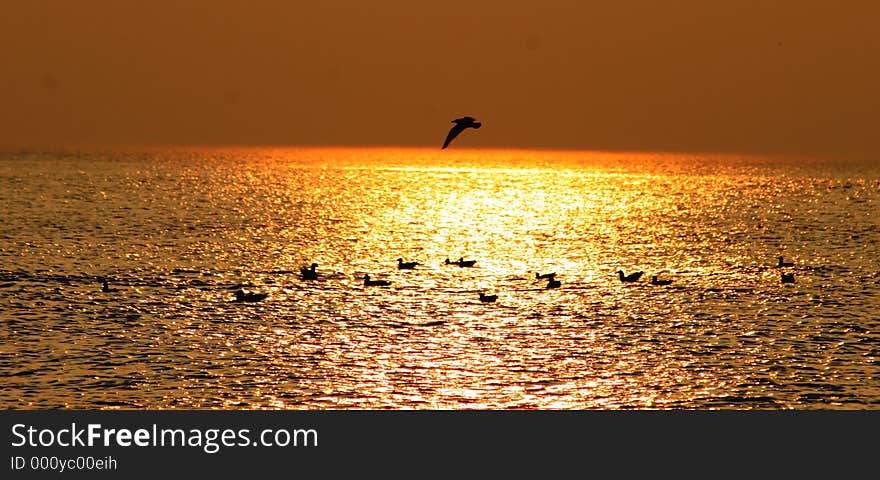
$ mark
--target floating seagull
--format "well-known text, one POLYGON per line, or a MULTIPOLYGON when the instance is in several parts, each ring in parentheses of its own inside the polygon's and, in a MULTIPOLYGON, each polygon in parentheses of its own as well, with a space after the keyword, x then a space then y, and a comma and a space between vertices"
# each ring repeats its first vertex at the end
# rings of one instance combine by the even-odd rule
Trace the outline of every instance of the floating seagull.
POLYGON ((387 286, 391 284, 391 282, 386 280, 372 280, 371 281, 369 273, 364 276, 364 286, 387 286))
POLYGON ((416 262, 403 262, 402 258, 398 258, 398 268, 401 269, 414 269, 420 263, 416 262))
POLYGON ((457 264, 461 267, 472 267, 476 264, 476 260, 471 260, 465 261, 462 256, 457 262, 457 264))
POLYGON ((781 283, 795 283, 794 273, 782 273, 781 276, 781 283))
POLYGON ((480 292, 479 295, 480 301, 485 303, 489 303, 494 302, 497 300, 497 295, 486 295, 482 292, 480 292))
POLYGON ((662 286, 671 284, 673 280, 658 280, 658 278, 656 275, 652 276, 651 284, 654 285, 658 285, 662 286))
POLYGON ((552 278, 550 278, 546 287, 548 289, 557 288, 561 286, 561 282, 552 278))
POLYGON ((471 260, 465 261, 462 256, 458 261, 452 262, 450 262, 448 258, 446 259, 445 259, 444 263, 448 265, 457 265, 460 267, 472 267, 476 264, 476 260, 471 260))
POLYGON ((476 119, 466 115, 465 117, 459 118, 451 122, 457 124, 451 128, 443 144, 442 149, 444 149, 463 131, 467 128, 472 128, 477 129, 481 127, 481 122, 476 121, 476 119))
POLYGON ((551 273, 540 274, 536 272, 535 274, 535 278, 538 279, 554 279, 556 274, 555 272, 551 273))
POLYGON ((266 298, 269 295, 265 293, 258 293, 246 292, 242 289, 238 289, 235 293, 236 298, 232 301, 237 302, 255 302, 260 301, 266 298))
POLYGON ((316 271, 317 263, 312 263, 310 267, 301 267, 300 272, 301 270, 301 275, 303 280, 313 280, 317 279, 318 275, 316 271))
POLYGON ((101 278, 102 284, 102 292, 108 293, 111 292, 116 292, 120 290, 118 289, 109 287, 108 281, 104 278, 101 278))
POLYGON ((619 278, 621 282, 637 282, 644 272, 641 271, 635 272, 628 275, 624 275, 624 272, 621 270, 618 271, 619 278))
POLYGON ((784 257, 779 255, 778 259, 778 263, 777 267, 779 268, 784 267, 793 267, 795 263, 791 262, 785 262, 783 261, 784 257))

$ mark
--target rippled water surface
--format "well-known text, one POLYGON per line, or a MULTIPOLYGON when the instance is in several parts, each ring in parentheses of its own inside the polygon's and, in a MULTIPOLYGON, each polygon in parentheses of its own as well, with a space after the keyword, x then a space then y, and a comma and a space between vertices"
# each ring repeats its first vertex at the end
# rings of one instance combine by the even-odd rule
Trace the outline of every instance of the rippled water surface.
POLYGON ((244 149, 0 155, 0 405, 4 408, 309 408, 446 408, 878 409, 880 398, 880 168, 803 159, 567 152, 388 149, 244 149), (262 302, 231 302, 238 288, 269 294, 262 302), (534 273, 555 272, 562 286, 551 290, 534 273), (316 261, 318 280, 302 280, 298 268, 316 261), (637 283, 620 283, 617 271, 645 271, 637 283), (462 257, 478 261, 472 269, 443 264, 462 257), (391 286, 363 286, 363 275, 391 281, 391 286), (414 270, 398 270, 397 259, 421 262, 414 270), (670 286, 650 285, 651 275, 674 281, 670 286), (499 296, 495 303, 479 302, 480 291, 499 296), (781 284, 781 272, 795 273, 795 284, 781 284), (102 292, 99 277, 106 277, 114 291, 102 292), (795 266, 775 268, 780 255, 795 266))

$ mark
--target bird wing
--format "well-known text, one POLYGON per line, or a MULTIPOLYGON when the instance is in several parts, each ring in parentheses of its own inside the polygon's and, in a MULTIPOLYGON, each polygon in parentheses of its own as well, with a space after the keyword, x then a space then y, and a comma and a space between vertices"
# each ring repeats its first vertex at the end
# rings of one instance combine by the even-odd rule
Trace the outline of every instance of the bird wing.
POLYGON ((450 143, 454 139, 467 127, 461 125, 461 124, 457 124, 451 128, 443 144, 442 149, 445 149, 450 143))

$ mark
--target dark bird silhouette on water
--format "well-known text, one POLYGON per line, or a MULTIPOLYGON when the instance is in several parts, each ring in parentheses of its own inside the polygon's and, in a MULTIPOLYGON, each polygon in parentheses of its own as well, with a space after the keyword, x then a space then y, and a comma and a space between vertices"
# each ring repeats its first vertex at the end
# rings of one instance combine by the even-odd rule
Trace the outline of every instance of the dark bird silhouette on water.
POLYGON ((642 271, 634 272, 629 275, 625 275, 623 271, 619 270, 618 272, 619 278, 621 282, 637 282, 643 273, 642 271))
POLYGON ((778 258, 778 262, 777 266, 778 268, 787 267, 793 267, 795 263, 791 262, 783 262, 784 258, 783 256, 779 256, 778 258))
POLYGON ((317 263, 312 263, 310 267, 301 267, 300 272, 301 270, 301 275, 303 280, 316 280, 318 276, 316 271, 317 263))
POLYGON ((783 284, 790 283, 792 284, 796 282, 795 281, 794 273, 782 273, 781 276, 781 283, 785 283, 783 284))
POLYGON ((535 274, 535 278, 538 279, 546 279, 550 280, 555 279, 555 277, 556 273, 554 272, 550 273, 540 274, 536 272, 535 274))
POLYGON ((476 264, 476 260, 469 260, 465 261, 462 256, 458 261, 452 262, 447 258, 445 259, 444 263, 448 265, 456 265, 460 267, 472 267, 476 264))
POLYGON ((654 275, 655 276, 652 276, 651 284, 654 285, 664 286, 672 283, 672 280, 658 280, 658 276, 654 275))
POLYGON ((232 301, 237 302, 257 302, 263 300, 269 295, 265 293, 260 293, 246 292, 242 289, 238 289, 235 293, 236 298, 232 301))
POLYGON ((441 149, 445 149, 461 132, 468 128, 478 129, 483 125, 474 118, 469 116, 463 117, 451 121, 456 124, 450 129, 441 149))
POLYGON ((371 280, 370 275, 366 274, 364 277, 364 286, 389 286, 392 282, 385 280, 371 280))
POLYGON ((497 299, 497 295, 486 295, 482 292, 479 292, 479 297, 481 302, 487 303, 491 303, 496 301, 497 299))
POLYGON ((420 263, 416 262, 403 262, 403 258, 398 258, 398 269, 414 269, 420 263))
POLYGON ((102 286, 102 292, 108 293, 111 292, 115 292, 120 291, 116 288, 111 288, 108 283, 108 282, 105 278, 101 278, 102 286))

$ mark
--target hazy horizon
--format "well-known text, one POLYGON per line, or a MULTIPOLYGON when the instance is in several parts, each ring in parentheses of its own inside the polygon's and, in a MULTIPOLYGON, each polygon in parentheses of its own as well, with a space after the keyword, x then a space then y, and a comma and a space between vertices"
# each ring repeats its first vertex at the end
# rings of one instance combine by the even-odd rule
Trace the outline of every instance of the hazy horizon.
POLYGON ((156 145, 305 147, 318 146, 440 147, 453 118, 469 114, 483 122, 483 129, 463 133, 450 148, 486 148, 782 154, 868 159, 880 158, 876 135, 880 59, 874 26, 880 4, 861 0, 830 4, 821 1, 737 2, 718 4, 687 0, 659 4, 645 0, 595 4, 558 0, 536 4, 521 1, 447 2, 445 10, 393 0, 364 4, 350 0, 305 4, 269 1, 242 3, 227 0, 135 3, 98 0, 79 2, 48 1, 10 4, 0 23, 4 115, 0 117, 0 149, 50 149, 95 146, 156 145))

